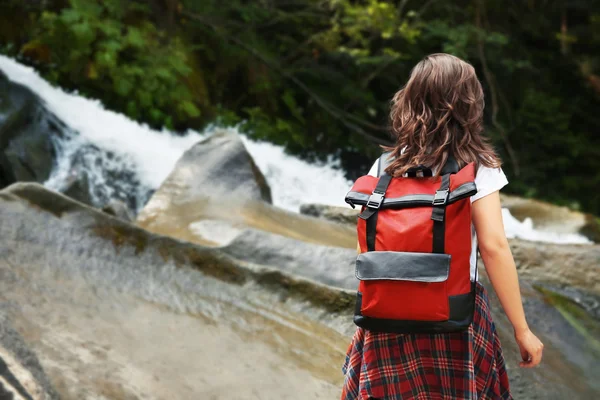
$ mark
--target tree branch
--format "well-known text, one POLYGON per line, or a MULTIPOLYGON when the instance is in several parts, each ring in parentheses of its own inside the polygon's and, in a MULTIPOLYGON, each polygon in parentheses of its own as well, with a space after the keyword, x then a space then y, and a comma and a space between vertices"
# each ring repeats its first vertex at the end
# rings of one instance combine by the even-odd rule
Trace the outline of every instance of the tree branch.
POLYGON ((388 146, 393 145, 390 141, 383 139, 368 132, 356 124, 351 122, 351 120, 364 125, 371 126, 375 126, 368 122, 343 111, 328 103, 317 94, 312 91, 307 85, 296 77, 290 74, 277 65, 274 61, 270 60, 254 48, 245 43, 237 37, 224 33, 214 24, 209 20, 200 15, 192 13, 188 11, 183 11, 183 14, 189 18, 200 22, 211 29, 217 35, 241 48, 259 60, 268 67, 290 81, 307 94, 322 109, 349 129, 376 144, 388 146))
POLYGON ((402 0, 399 5, 397 11, 397 15, 399 19, 403 17, 402 16, 404 9, 407 4, 409 0, 402 0))
POLYGON ((485 79, 488 84, 490 92, 492 107, 492 124, 496 129, 500 135, 503 141, 513 167, 513 170, 516 176, 520 176, 520 171, 517 156, 510 142, 506 131, 503 126, 499 123, 497 118, 499 110, 498 100, 498 96, 493 74, 488 66, 485 54, 484 43, 482 35, 483 30, 481 22, 481 10, 483 6, 482 0, 475 0, 476 4, 475 13, 475 24, 478 30, 477 47, 479 57, 485 79))

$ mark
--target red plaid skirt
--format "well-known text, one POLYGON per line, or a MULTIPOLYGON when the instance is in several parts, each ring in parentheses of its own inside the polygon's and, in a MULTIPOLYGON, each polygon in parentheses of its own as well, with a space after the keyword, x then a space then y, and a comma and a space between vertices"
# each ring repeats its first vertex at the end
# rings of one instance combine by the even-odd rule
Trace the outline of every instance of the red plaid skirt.
POLYGON ((355 333, 347 353, 346 361, 342 369, 345 376, 345 380, 341 400, 436 400, 481 399, 485 400, 512 399, 509 389, 509 383, 499 339, 491 316, 487 295, 483 286, 478 283, 475 312, 473 324, 464 332, 441 334, 398 334, 378 333, 358 328, 355 333))

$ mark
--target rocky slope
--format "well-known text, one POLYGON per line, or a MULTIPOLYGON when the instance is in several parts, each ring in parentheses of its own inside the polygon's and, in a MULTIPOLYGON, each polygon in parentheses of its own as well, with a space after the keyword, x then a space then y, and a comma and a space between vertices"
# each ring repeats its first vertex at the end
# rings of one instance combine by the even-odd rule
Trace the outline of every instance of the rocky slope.
POLYGON ((6 316, 36 353, 51 381, 64 399, 98 398, 119 399, 162 399, 233 398, 256 399, 335 398, 341 381, 339 368, 347 342, 348 322, 339 311, 351 309, 352 293, 325 287, 272 269, 237 261, 224 252, 155 235, 34 184, 18 184, 0 192, 0 255, 0 291, 3 301, 14 306, 6 309, 6 316))
MULTIPOLYGON (((349 317, 353 304, 352 290, 356 286, 337 270, 299 268, 302 255, 290 254, 287 263, 269 247, 268 232, 252 238, 245 230, 228 244, 220 247, 203 247, 156 235, 32 184, 18 184, 0 192, 0 230, 1 240, 0 288, 4 301, 16 306, 7 310, 7 318, 37 354, 52 383, 65 399, 81 398, 90 393, 112 399, 195 398, 199 395, 230 399, 232 389, 240 399, 335 398, 341 384, 340 365, 353 328, 349 317), (255 255, 247 257, 235 248, 246 235, 255 245, 255 255), (310 278, 328 281, 333 286, 324 286, 310 278), (298 257, 297 266, 289 261, 298 257)), ((512 342, 510 328, 495 304, 494 309, 517 399, 589 398, 598 393, 596 359, 590 340, 564 321, 561 313, 527 282, 523 282, 525 304, 534 326, 548 346, 544 366, 532 371, 516 370, 517 352, 512 342)), ((335 255, 338 265, 348 265, 347 275, 352 275, 352 250, 335 255)), ((305 254, 318 250, 318 246, 306 245, 305 254)))

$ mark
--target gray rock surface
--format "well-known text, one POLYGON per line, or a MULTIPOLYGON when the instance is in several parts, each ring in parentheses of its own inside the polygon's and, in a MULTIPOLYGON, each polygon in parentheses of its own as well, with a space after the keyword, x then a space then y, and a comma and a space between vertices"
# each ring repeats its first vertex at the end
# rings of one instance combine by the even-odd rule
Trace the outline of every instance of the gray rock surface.
POLYGON ((266 200, 270 200, 269 189, 262 175, 256 167, 238 135, 229 133, 217 133, 209 138, 195 145, 184 154, 177 163, 173 171, 154 194, 139 214, 136 221, 138 225, 152 232, 165 235, 200 244, 215 244, 221 241, 217 234, 197 235, 195 226, 204 221, 224 221, 239 227, 250 227, 309 242, 350 248, 355 246, 352 236, 352 228, 293 213, 273 206, 266 200))
MULTIPOLYGON (((328 398, 337 397, 341 380, 339 369, 353 328, 350 321, 355 283, 344 274, 344 268, 352 269, 352 251, 315 246, 257 230, 242 229, 226 244, 209 248, 155 235, 33 184, 18 184, 0 192, 0 253, 0 294, 15 307, 9 314, 12 324, 27 340, 63 398, 82 398, 82 393, 100 394, 109 398, 231 398, 233 392, 239 399, 328 398), (349 289, 345 290, 322 285, 314 279, 349 289), (245 368, 238 360, 256 359, 245 368), (253 390, 267 397, 253 397, 253 390), (259 377, 270 376, 269 383, 259 377), (3 265, 6 259, 13 267, 3 265)), ((530 324, 546 344, 544 364, 538 369, 523 371, 514 367, 518 356, 509 324, 492 295, 494 315, 503 346, 516 399, 588 399, 599 395, 596 343, 565 320, 562 314, 526 281, 521 282, 530 324)))
POLYGON ((600 292, 600 245, 575 245, 571 244, 565 245, 535 242, 515 239, 510 239, 509 243, 519 271, 520 276, 532 281, 543 281, 583 290, 598 296, 600 292))
MULTIPOLYGON (((11 81, 0 70, 0 189, 16 181, 28 181, 42 183, 48 180, 56 164, 59 151, 58 140, 67 136, 72 137, 73 131, 50 111, 39 97, 29 89, 11 81)), ((92 204, 92 200, 86 172, 76 162, 73 171, 63 190, 68 196, 88 204, 92 204)))
POLYGON ((237 259, 263 266, 269 266, 325 284, 348 289, 355 290, 357 286, 357 281, 354 273, 356 254, 356 250, 337 247, 313 244, 283 236, 255 229, 244 229, 228 244, 219 248, 225 253, 237 259))
POLYGON ((348 315, 353 299, 352 293, 318 284, 265 266, 253 265, 235 259, 220 250, 190 244, 153 234, 37 185, 20 183, 0 192, 0 289, 2 300, 12 305, 8 310, 8 318, 35 353, 63 399, 103 398, 112 399, 256 399, 335 398, 342 380, 339 369, 352 327, 348 315))
POLYGON ((305 204, 300 207, 300 214, 309 215, 314 217, 321 218, 334 222, 351 225, 355 225, 357 221, 357 217, 360 212, 360 208, 353 209, 349 207, 343 207, 333 206, 318 204, 305 204))
POLYGON ((56 150, 52 139, 53 135, 60 135, 65 125, 46 109, 41 99, 27 88, 12 82, 0 71, 0 150, 3 150, 12 168, 13 173, 18 181, 31 181, 44 182, 50 175, 56 156, 56 150))
POLYGON ((241 139, 238 135, 223 131, 215 134, 191 147, 178 161, 173 170, 161 186, 154 194, 140 214, 139 221, 151 218, 153 214, 171 206, 172 203, 179 204, 191 202, 242 203, 250 201, 262 201, 271 202, 270 189, 264 177, 247 151, 241 139))

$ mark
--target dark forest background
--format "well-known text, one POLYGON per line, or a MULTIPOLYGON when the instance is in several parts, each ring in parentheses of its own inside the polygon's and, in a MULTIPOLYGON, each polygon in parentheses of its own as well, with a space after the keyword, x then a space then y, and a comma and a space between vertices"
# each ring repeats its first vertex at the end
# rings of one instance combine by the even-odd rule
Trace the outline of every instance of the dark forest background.
POLYGON ((507 190, 600 214, 600 0, 457 0, 361 0, 146 0, 0 0, 0 52, 36 67, 45 78, 69 90, 102 100, 106 106, 147 124, 183 132, 188 128, 201 129, 208 124, 238 125, 252 137, 284 145, 289 152, 314 160, 335 156, 351 178, 366 171, 380 152, 378 145, 388 143, 387 118, 390 97, 403 85, 413 65, 429 52, 449 52, 473 63, 486 92, 486 129, 504 161, 504 168, 511 182, 507 190))

